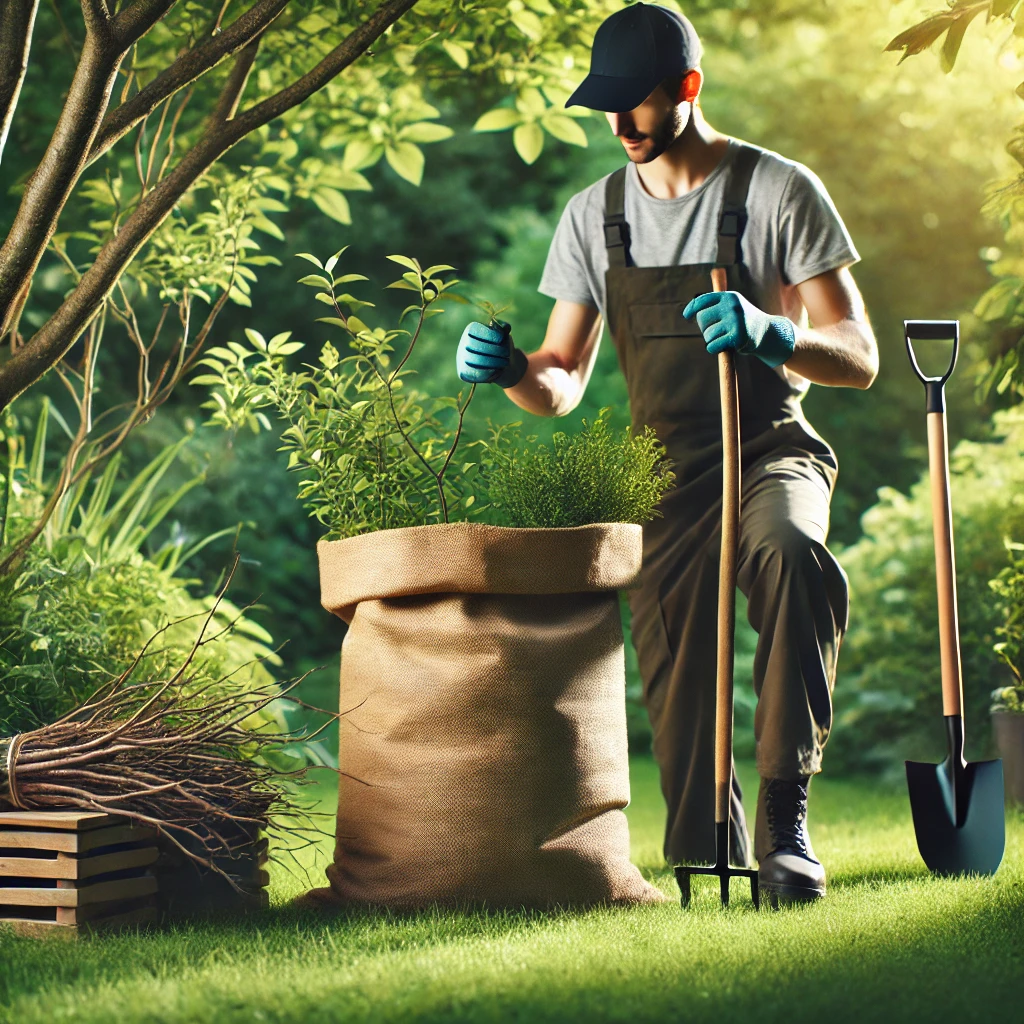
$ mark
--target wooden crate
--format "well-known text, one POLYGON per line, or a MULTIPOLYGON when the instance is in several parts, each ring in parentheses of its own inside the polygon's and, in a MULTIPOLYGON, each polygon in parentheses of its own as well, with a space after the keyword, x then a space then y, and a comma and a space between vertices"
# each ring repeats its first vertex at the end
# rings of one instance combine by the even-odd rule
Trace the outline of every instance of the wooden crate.
POLYGON ((155 830, 134 825, 125 817, 106 813, 67 810, 0 812, 0 923, 12 926, 16 933, 30 936, 51 935, 74 936, 82 932, 148 925, 158 919, 157 879, 152 869, 159 857, 155 830))

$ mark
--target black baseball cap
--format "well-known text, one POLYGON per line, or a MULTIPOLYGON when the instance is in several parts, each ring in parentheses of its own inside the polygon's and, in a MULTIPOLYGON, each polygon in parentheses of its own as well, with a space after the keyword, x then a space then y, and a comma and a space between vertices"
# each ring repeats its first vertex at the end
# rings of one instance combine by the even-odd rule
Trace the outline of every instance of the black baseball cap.
POLYGON ((640 104, 664 78, 685 73, 699 66, 702 53, 701 43, 690 21, 681 14, 663 7, 637 2, 611 15, 597 29, 593 43, 590 73, 565 103, 566 107, 579 105, 602 111, 619 112, 631 110, 640 104))

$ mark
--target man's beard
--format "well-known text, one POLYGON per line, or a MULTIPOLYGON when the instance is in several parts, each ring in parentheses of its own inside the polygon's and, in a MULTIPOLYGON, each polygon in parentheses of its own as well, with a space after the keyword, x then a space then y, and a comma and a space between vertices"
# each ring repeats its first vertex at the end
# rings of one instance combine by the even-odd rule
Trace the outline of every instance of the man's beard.
POLYGON ((683 120, 678 107, 672 107, 664 119, 647 138, 650 144, 650 148, 645 147, 636 153, 630 153, 627 149, 627 154, 634 163, 648 163, 658 158, 680 137, 684 130, 683 120))

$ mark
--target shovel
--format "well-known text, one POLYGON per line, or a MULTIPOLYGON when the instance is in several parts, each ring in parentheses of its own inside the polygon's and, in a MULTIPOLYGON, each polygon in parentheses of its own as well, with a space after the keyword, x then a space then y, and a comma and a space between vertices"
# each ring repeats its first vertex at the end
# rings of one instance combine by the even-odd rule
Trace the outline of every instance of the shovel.
POLYGON ((914 371, 925 386, 930 475, 937 586, 943 704, 949 754, 941 764, 905 762, 911 808, 919 851, 930 871, 944 876, 966 873, 993 874, 999 866, 1004 851, 1005 833, 1002 760, 967 763, 964 759, 963 687, 959 639, 948 465, 948 447, 943 389, 955 366, 959 336, 959 321, 921 321, 904 321, 906 346, 914 371), (920 371, 911 340, 938 340, 953 339, 951 364, 942 377, 927 377, 920 371))
MULTIPOLYGON (((723 447, 723 499, 717 635, 717 666, 715 764, 716 809, 715 815, 716 845, 716 863, 710 867, 676 866, 675 871, 684 909, 691 902, 690 876, 698 874, 719 876, 722 907, 729 905, 729 878, 737 876, 750 878, 753 905, 759 909, 758 875, 756 869, 734 868, 729 865, 729 846, 733 760, 733 698, 735 599, 740 502, 740 427, 738 385, 733 351, 719 352, 718 360, 722 415, 723 447)), ((728 288, 725 269, 716 268, 711 271, 713 291, 724 291, 728 288)))

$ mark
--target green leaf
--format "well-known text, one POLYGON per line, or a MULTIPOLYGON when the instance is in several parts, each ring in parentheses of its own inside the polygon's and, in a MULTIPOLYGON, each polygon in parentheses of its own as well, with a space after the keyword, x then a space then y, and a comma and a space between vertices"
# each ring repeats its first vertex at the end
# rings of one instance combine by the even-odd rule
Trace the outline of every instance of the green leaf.
POLYGON ((333 307, 335 304, 335 300, 333 296, 324 292, 319 292, 314 297, 316 300, 333 307))
POLYGON ((451 128, 445 125, 428 122, 417 122, 405 126, 398 132, 398 139, 415 143, 431 143, 441 141, 453 136, 454 132, 451 128))
POLYGON ((374 165, 378 162, 384 151, 384 147, 368 139, 358 139, 347 143, 341 166, 346 170, 358 171, 374 165))
POLYGON ((341 253, 341 250, 329 258, 325 264, 324 269, 327 274, 331 274, 336 266, 341 253))
POLYGON ((547 113, 541 117, 541 124, 546 131, 554 137, 569 144, 586 148, 588 144, 587 136, 583 128, 574 120, 566 115, 555 113, 547 113))
POLYGON ((419 272, 420 268, 418 262, 406 256, 399 254, 389 255, 386 258, 391 261, 406 267, 415 272, 419 272))
POLYGON ((984 293, 978 301, 973 311, 975 316, 986 322, 991 322, 1008 319, 1016 309, 1019 295, 1022 287, 1022 282, 1015 278, 1006 278, 999 281, 984 293))
POLYGON ((228 289, 229 299, 235 303, 244 307, 251 307, 252 303, 248 295, 241 291, 238 287, 233 286, 228 289))
POLYGON ((347 327, 346 322, 338 317, 323 317, 319 318, 316 318, 315 322, 322 322, 343 328, 347 327))
POLYGON ((334 167, 326 167, 320 175, 320 183, 339 189, 351 191, 372 191, 372 186, 365 176, 353 170, 334 167))
POLYGON ((314 190, 311 197, 316 206, 331 219, 347 225, 352 223, 348 201, 342 192, 328 186, 317 186, 314 190))
POLYGON ((428 278, 434 276, 434 275, 446 270, 454 270, 455 268, 450 265, 443 265, 435 265, 428 268, 423 272, 423 277, 428 278))
POLYGON ((538 89, 533 87, 526 87, 521 90, 516 100, 516 106, 525 116, 536 118, 543 114, 548 108, 542 92, 538 89))
POLYGON ((465 70, 468 66, 469 60, 469 56, 465 47, 457 43, 448 40, 444 40, 441 45, 445 51, 453 61, 460 69, 465 70))
POLYGON ((319 268, 323 270, 323 266, 319 260, 311 254, 307 253, 297 253, 296 257, 305 259, 314 264, 319 268))
POLYGON ((971 19, 967 17, 961 17, 953 23, 947 32, 940 56, 940 65, 943 71, 948 74, 953 68, 965 33, 971 19))
POLYGON ((418 287, 414 287, 403 280, 399 280, 388 284, 390 285, 385 286, 386 289, 393 289, 410 290, 416 292, 420 291, 418 287))
POLYGON ((386 146, 385 153, 387 161, 397 174, 417 187, 421 183, 424 165, 424 156, 419 147, 410 142, 399 142, 392 146, 386 146))
POLYGON ((336 286, 356 281, 367 281, 370 279, 364 275, 353 273, 342 275, 334 279, 334 285, 336 286))
POLYGON ((223 379, 219 376, 214 374, 201 374, 189 380, 191 385, 206 385, 211 386, 223 384, 223 379))
POLYGON ((368 326, 358 318, 354 316, 350 316, 348 319, 348 329, 355 334, 358 334, 369 330, 368 326))
POLYGON ((304 285, 330 289, 332 285, 330 280, 320 275, 311 275, 304 276, 296 282, 304 285))
POLYGON ((285 235, 277 225, 266 217, 260 216, 252 218, 250 222, 255 229, 267 234, 281 241, 285 241, 285 235))
POLYGON ((536 161, 543 148, 544 134, 538 123, 533 122, 526 124, 521 124, 514 130, 513 137, 514 148, 526 164, 531 164, 536 161))
POLYGON ((511 17, 512 23, 525 35, 532 40, 536 41, 540 39, 543 33, 542 24, 538 15, 528 10, 521 10, 513 13, 511 17))
MULTIPOLYGON (((244 328, 245 335, 255 348, 261 351, 267 351, 267 343, 263 335, 254 329, 250 328, 244 328)), ((218 355, 223 353, 223 357, 231 359, 233 354, 230 350, 220 349, 209 349, 207 355, 218 355)))
POLYGON ((523 117, 518 110, 507 107, 499 107, 485 113, 474 123, 473 130, 478 132, 506 130, 522 123, 523 117))

